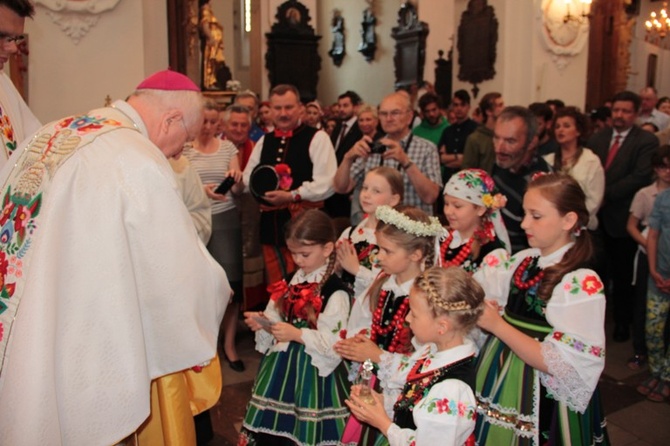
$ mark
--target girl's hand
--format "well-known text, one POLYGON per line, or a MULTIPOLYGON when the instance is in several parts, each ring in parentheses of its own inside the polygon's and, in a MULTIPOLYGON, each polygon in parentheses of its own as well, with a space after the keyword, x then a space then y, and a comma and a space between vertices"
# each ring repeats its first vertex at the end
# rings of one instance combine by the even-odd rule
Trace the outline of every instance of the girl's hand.
POLYGON ((496 334, 496 328, 500 323, 504 323, 504 321, 500 315, 500 308, 497 302, 498 301, 486 299, 483 312, 477 321, 477 325, 481 328, 491 333, 496 334))
POLYGON ((251 330, 255 332, 264 328, 257 322, 255 318, 266 318, 262 312, 244 312, 243 314, 245 323, 251 330))
POLYGON ((302 343, 302 333, 300 329, 288 323, 284 322, 278 322, 272 325, 271 330, 272 335, 280 342, 288 342, 292 341, 302 343))
POLYGON ((204 190, 207 197, 213 200, 220 201, 227 201, 227 199, 226 195, 218 194, 213 191, 218 187, 218 184, 206 184, 204 185, 203 186, 204 190))
POLYGON ((359 397, 360 391, 360 386, 356 385, 352 387, 350 397, 345 402, 350 409, 353 415, 359 420, 377 428, 385 435, 392 422, 386 413, 383 403, 383 396, 371 389, 371 394, 376 404, 368 404, 359 397))
POLYGON ((355 249, 353 245, 350 241, 345 239, 338 244, 337 248, 336 257, 339 264, 342 268, 351 274, 355 276, 358 272, 360 266, 357 254, 355 249))
POLYGON ((369 358, 375 363, 380 363, 380 357, 383 351, 364 334, 357 334, 356 336, 337 342, 334 347, 334 350, 344 358, 350 360, 358 362, 363 362, 369 358))

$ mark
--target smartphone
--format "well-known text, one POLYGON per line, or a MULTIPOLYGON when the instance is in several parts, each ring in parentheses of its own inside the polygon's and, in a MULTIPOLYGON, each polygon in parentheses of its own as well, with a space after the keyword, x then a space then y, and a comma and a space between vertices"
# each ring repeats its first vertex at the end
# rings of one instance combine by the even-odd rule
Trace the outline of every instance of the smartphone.
POLYGON ((235 183, 235 181, 234 177, 229 176, 224 179, 221 183, 214 191, 217 195, 218 194, 224 195, 229 192, 232 187, 235 183))
POLYGON ((274 323, 266 317, 260 316, 254 316, 256 315, 252 316, 253 320, 257 322, 264 329, 268 331, 270 331, 272 326, 274 323))

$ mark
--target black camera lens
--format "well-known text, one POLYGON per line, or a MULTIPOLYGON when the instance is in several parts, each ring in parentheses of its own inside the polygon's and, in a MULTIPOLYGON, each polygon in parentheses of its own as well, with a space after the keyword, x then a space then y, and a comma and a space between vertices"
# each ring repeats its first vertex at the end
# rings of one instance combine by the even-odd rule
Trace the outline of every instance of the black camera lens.
POLYGON ((382 154, 387 150, 387 146, 382 143, 378 140, 372 144, 371 149, 371 153, 374 154, 382 154))

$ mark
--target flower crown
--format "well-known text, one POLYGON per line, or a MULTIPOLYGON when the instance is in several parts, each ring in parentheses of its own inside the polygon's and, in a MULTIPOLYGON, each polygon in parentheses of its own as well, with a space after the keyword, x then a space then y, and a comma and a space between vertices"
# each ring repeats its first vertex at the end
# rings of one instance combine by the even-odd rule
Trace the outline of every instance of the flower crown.
POLYGON ((436 217, 429 217, 431 223, 425 223, 414 220, 402 213, 394 209, 387 205, 383 205, 376 208, 375 216, 378 220, 396 227, 412 235, 423 237, 434 237, 443 236, 445 231, 439 221, 436 217))

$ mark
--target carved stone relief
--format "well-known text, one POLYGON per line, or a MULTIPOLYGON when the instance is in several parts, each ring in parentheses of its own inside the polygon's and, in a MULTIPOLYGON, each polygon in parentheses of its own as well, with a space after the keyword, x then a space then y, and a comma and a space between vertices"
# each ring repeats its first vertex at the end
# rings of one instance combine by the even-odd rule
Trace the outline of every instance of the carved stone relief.
POLYGON ((76 45, 98 21, 100 14, 116 7, 120 0, 35 0, 36 4, 43 6, 48 9, 47 16, 56 24, 60 27, 62 31, 72 39, 76 45))

